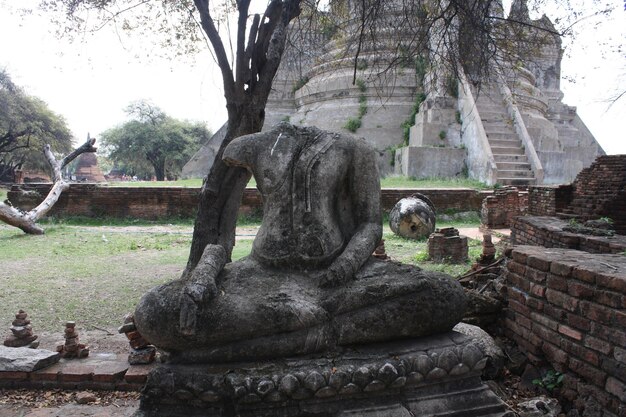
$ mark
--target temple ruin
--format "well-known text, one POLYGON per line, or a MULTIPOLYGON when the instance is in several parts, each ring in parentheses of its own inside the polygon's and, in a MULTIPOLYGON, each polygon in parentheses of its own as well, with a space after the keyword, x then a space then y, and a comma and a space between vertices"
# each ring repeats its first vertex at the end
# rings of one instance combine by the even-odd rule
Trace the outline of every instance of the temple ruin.
MULTIPOLYGON (((266 129, 285 119, 296 125, 317 127, 340 132, 352 131, 356 135, 364 138, 378 150, 381 176, 395 174, 413 177, 470 177, 491 185, 495 184, 520 186, 571 182, 579 172, 604 152, 578 115, 575 107, 564 104, 560 83, 562 51, 560 38, 550 34, 533 50, 514 64, 499 63, 499 68, 490 79, 477 82, 462 69, 453 76, 437 56, 439 40, 432 38, 430 49, 421 56, 405 57, 407 62, 389 67, 391 60, 402 58, 394 26, 394 13, 401 13, 396 2, 385 2, 388 27, 378 32, 393 34, 374 45, 364 43, 356 64, 345 33, 334 33, 322 24, 317 30, 305 32, 293 31, 291 49, 286 51, 266 108, 266 129), (383 77, 381 71, 388 68, 383 77)), ((215 150, 218 134, 183 169, 184 178, 205 176, 211 166, 201 155, 215 150)), ((530 18, 525 0, 514 0, 508 16, 529 25, 555 30, 546 15, 535 21, 530 18)), ((338 0, 330 3, 332 16, 353 16, 358 2, 338 0)), ((502 17, 502 10, 493 10, 502 17)))

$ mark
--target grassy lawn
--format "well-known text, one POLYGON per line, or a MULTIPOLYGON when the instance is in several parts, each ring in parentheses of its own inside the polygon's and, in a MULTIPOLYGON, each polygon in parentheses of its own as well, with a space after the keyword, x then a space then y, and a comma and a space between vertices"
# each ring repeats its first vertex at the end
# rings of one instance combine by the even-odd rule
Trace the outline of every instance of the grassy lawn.
MULTIPOLYGON (((464 188, 483 189, 492 188, 478 181, 466 178, 452 179, 433 178, 423 179, 419 179, 397 176, 392 176, 381 179, 381 188, 464 188)), ((203 184, 201 179, 185 179, 187 180, 169 181, 164 181, 160 182, 154 181, 118 182, 113 182, 109 183, 109 187, 199 187, 203 184)), ((256 187, 256 183, 253 177, 248 184, 249 187, 256 187)))
MULTIPOLYGON (((95 327, 114 329, 120 324, 124 314, 132 310, 143 293, 150 288, 179 277, 186 263, 191 240, 192 220, 181 221, 177 224, 156 224, 149 222, 131 222, 112 225, 78 219, 68 219, 61 223, 49 222, 44 225, 47 233, 43 236, 24 235, 20 230, 0 224, 0 324, 4 322, 6 331, 15 313, 21 308, 31 314, 36 331, 60 332, 66 320, 76 320, 81 328, 89 329, 95 327)), ((459 265, 436 264, 426 261, 426 241, 414 241, 396 237, 386 225, 384 231, 387 253, 395 260, 418 265, 424 269, 443 271, 456 277, 468 270, 470 263, 459 265)), ((232 258, 238 259, 250 253, 252 240, 238 240, 232 258)), ((477 227, 477 223, 471 219, 464 222, 438 224, 438 227, 477 227)), ((480 241, 470 241, 470 259, 475 259, 480 254, 480 241)), ((248 227, 258 225, 253 219, 244 219, 239 225, 248 227)))
POLYGON ((0 202, 4 202, 5 198, 6 200, 8 190, 2 187, 0 187, 0 202))

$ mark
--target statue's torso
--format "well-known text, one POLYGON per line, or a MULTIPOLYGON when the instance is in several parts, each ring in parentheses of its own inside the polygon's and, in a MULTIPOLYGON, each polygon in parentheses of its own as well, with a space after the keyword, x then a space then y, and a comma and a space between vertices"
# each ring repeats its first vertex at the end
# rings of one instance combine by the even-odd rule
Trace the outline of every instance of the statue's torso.
POLYGON ((325 267, 342 252, 352 233, 350 201, 348 189, 348 173, 351 163, 351 154, 333 134, 324 133, 312 138, 285 136, 258 141, 254 145, 256 153, 249 163, 262 196, 264 206, 263 221, 253 245, 252 256, 266 265, 303 269, 325 267))

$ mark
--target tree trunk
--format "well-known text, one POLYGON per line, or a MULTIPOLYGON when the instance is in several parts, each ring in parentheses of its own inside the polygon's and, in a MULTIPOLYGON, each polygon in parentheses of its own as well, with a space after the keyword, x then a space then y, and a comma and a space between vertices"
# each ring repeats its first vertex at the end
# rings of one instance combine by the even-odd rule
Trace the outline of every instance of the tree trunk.
POLYGON ((159 166, 155 165, 154 167, 156 179, 158 181, 164 181, 165 179, 165 167, 163 166, 159 166))
POLYGON ((228 263, 231 261, 232 249, 235 243, 235 232, 238 210, 244 190, 251 176, 246 169, 238 167, 229 167, 221 160, 225 147, 235 138, 247 134, 259 132, 263 126, 264 118, 264 105, 260 108, 250 105, 234 112, 229 118, 227 132, 210 171, 203 182, 188 263, 183 276, 192 271, 198 262, 207 244, 221 244, 226 251, 228 263))

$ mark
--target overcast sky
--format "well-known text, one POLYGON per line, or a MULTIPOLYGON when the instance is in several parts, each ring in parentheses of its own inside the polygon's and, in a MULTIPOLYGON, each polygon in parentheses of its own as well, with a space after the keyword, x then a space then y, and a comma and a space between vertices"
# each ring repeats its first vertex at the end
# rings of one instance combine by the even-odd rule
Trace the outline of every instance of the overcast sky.
MULTIPOLYGON (((124 108, 133 100, 148 99, 176 118, 206 121, 211 130, 215 131, 227 120, 220 78, 210 55, 206 51, 186 60, 157 58, 159 46, 147 39, 140 40, 126 37, 110 29, 105 29, 71 44, 53 35, 54 28, 45 17, 37 16, 20 17, 12 12, 16 4, 32 3, 32 0, 0 0, 0 66, 7 69, 15 83, 25 88, 28 93, 44 99, 54 111, 64 116, 78 141, 82 142, 88 133, 97 137, 103 131, 125 120, 124 108), (153 58, 144 58, 152 51, 153 58)), ((579 114, 608 154, 626 153, 626 96, 609 108, 608 100, 620 89, 626 89, 626 57, 624 51, 608 50, 607 45, 626 45, 626 14, 620 6, 617 11, 597 25, 590 24, 568 49, 562 65, 564 102, 577 107, 579 114)))

